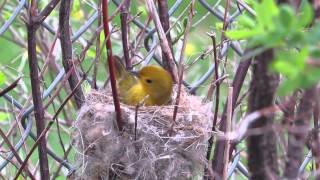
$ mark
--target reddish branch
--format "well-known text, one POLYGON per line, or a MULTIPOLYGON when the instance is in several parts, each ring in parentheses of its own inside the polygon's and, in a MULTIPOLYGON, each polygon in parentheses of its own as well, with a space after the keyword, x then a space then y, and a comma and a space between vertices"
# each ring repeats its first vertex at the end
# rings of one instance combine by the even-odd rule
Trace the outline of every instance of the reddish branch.
POLYGON ((110 37, 111 34, 109 30, 108 11, 108 2, 107 0, 103 0, 102 3, 103 20, 104 32, 106 40, 106 46, 108 61, 108 63, 110 78, 112 92, 114 103, 116 114, 117 124, 120 131, 122 131, 123 127, 123 123, 121 117, 121 111, 120 106, 119 99, 116 87, 116 82, 115 73, 114 64, 112 56, 112 49, 110 37))
MULTIPOLYGON (((70 34, 70 29, 69 22, 71 7, 71 0, 65 0, 60 3, 59 17, 59 23, 60 37, 62 56, 62 60, 65 71, 66 72, 68 72, 74 65, 72 51, 72 44, 70 34)), ((75 69, 73 73, 68 79, 71 90, 75 89, 75 94, 75 96, 74 96, 77 107, 80 108, 84 100, 84 95, 81 88, 74 89, 76 85, 79 82, 75 69)))
MULTIPOLYGON (((276 137, 275 133, 271 130, 262 134, 249 136, 247 140, 249 158, 248 159, 248 164, 252 179, 278 179, 278 168, 276 148, 276 137)), ((273 58, 273 49, 264 52, 256 57, 255 62, 253 65, 253 75, 252 80, 250 86, 250 92, 248 106, 249 112, 253 112, 273 105, 276 91, 279 81, 279 76, 268 71, 269 64, 273 58)), ((258 119, 251 124, 250 128, 263 128, 267 129, 273 125, 273 116, 269 115, 270 116, 263 116, 258 119)))

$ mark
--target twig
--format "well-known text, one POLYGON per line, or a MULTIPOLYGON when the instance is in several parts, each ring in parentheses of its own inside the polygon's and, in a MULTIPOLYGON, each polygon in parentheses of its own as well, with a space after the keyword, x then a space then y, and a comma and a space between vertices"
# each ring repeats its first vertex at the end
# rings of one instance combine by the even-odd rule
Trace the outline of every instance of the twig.
POLYGON ((57 5, 60 1, 61 0, 51 0, 47 5, 37 16, 33 17, 32 21, 36 23, 38 24, 36 25, 40 25, 47 17, 57 5))
MULTIPOLYGON (((94 68, 93 73, 93 81, 92 85, 93 87, 91 88, 95 89, 98 89, 96 81, 98 69, 99 65, 98 67, 100 60, 100 53, 97 52, 100 52, 100 32, 98 36, 97 34, 96 47, 96 56, 94 68)), ((98 3, 98 27, 102 26, 101 25, 101 12, 102 0, 99 0, 98 3)))
MULTIPOLYGON (((213 45, 213 50, 215 66, 215 70, 214 72, 215 74, 214 79, 216 82, 216 91, 215 107, 213 123, 212 130, 215 131, 216 123, 217 123, 219 107, 220 89, 220 82, 216 80, 220 79, 219 78, 219 71, 218 73, 219 67, 219 63, 217 55, 217 51, 216 42, 215 34, 213 33, 209 34, 210 38, 211 37, 213 45)), ((212 90, 213 88, 212 86, 215 84, 211 83, 211 88, 212 90)), ((211 94, 210 95, 211 97, 211 94)))
POLYGON ((122 42, 124 57, 127 69, 131 69, 132 67, 132 63, 129 54, 129 33, 129 24, 127 23, 128 21, 128 17, 130 6, 130 4, 131 0, 124 0, 124 3, 120 10, 121 29, 122 42))
MULTIPOLYGON (((18 153, 12 145, 11 143, 5 134, 1 129, 0 127, 0 135, 6 143, 11 151, 14 155, 19 163, 21 164, 23 163, 18 153)), ((28 175, 31 179, 35 180, 35 178, 26 166, 24 169, 24 170, 28 175)))
MULTIPOLYGON (((40 133, 44 130, 45 126, 44 112, 43 103, 41 98, 42 94, 40 88, 40 81, 39 77, 38 68, 36 46, 36 31, 38 27, 31 19, 36 15, 36 7, 37 2, 34 0, 31 1, 31 6, 29 9, 29 20, 31 20, 27 23, 28 39, 28 52, 29 66, 31 83, 32 93, 34 108, 34 114, 36 123, 37 135, 39 139, 39 143, 38 148, 39 153, 40 169, 41 179, 49 179, 50 175, 49 174, 49 170, 47 154, 46 139, 45 137, 40 137, 40 133)), ((21 168, 24 168, 22 164, 21 168)))
POLYGON ((121 112, 118 94, 117 92, 116 85, 115 73, 114 64, 113 60, 112 55, 111 38, 109 30, 108 11, 108 4, 107 0, 103 0, 102 3, 103 20, 105 39, 106 37, 106 47, 108 59, 108 63, 110 78, 112 92, 114 103, 116 113, 117 123, 119 130, 122 131, 123 129, 123 124, 121 116, 121 112))
POLYGON ((192 23, 192 18, 194 15, 194 6, 195 0, 192 0, 192 3, 190 7, 190 12, 188 18, 188 20, 184 36, 183 40, 183 44, 181 50, 179 62, 179 71, 178 90, 176 99, 174 108, 173 117, 173 126, 176 120, 176 118, 178 110, 179 103, 180 99, 181 87, 183 79, 184 67, 183 60, 184 62, 184 52, 186 45, 187 40, 189 31, 192 23))
POLYGON ((81 81, 79 81, 76 85, 75 89, 74 88, 72 91, 65 99, 62 103, 60 107, 59 107, 57 111, 52 118, 52 121, 49 121, 48 125, 47 126, 41 133, 38 137, 33 145, 30 150, 20 168, 16 174, 15 178, 13 179, 17 179, 19 176, 22 170, 31 156, 36 147, 39 142, 40 144, 40 138, 41 140, 43 136, 44 138, 46 134, 50 129, 51 127, 54 123, 54 121, 53 120, 57 118, 59 114, 62 110, 66 104, 75 93, 75 90, 77 88, 79 87, 86 78, 88 73, 89 73, 92 68, 94 63, 92 63, 86 72, 82 77, 81 81))
MULTIPOLYGON (((249 67, 251 63, 251 59, 248 59, 242 58, 240 63, 238 67, 232 83, 233 91, 233 97, 232 102, 233 104, 232 108, 234 109, 236 103, 238 98, 245 78, 249 67)), ((212 168, 213 172, 217 172, 221 174, 222 174, 223 168, 223 164, 224 152, 225 144, 223 140, 218 140, 214 150, 214 156, 212 162, 212 168)), ((227 109, 227 103, 224 107, 224 110, 222 114, 221 120, 221 124, 219 128, 220 131, 225 131, 226 129, 226 125, 227 113, 226 115, 227 109)), ((209 152, 207 154, 211 153, 211 149, 208 149, 209 152)), ((246 50, 245 54, 250 51, 246 50)), ((232 150, 229 151, 232 152, 232 150)), ((209 156, 206 157, 209 158, 209 156)))
MULTIPOLYGON (((166 36, 170 50, 173 52, 172 44, 172 40, 170 34, 170 25, 168 9, 168 5, 167 0, 158 0, 159 18, 163 28, 164 32, 166 32, 166 36)), ((163 60, 162 60, 164 68, 166 69, 170 69, 175 66, 174 61, 174 55, 173 57, 173 61, 169 59, 167 59, 165 54, 163 51, 162 54, 163 60)))
MULTIPOLYGON (((155 24, 158 34, 160 41, 160 45, 162 50, 164 54, 166 59, 169 59, 167 60, 173 63, 169 63, 167 64, 172 65, 174 64, 173 61, 174 61, 173 54, 170 48, 165 32, 162 27, 159 17, 157 13, 155 5, 153 1, 154 0, 146 0, 147 8, 148 12, 152 18, 155 24)), ((173 78, 174 82, 177 82, 178 78, 177 73, 175 66, 170 66, 172 67, 167 67, 170 69, 166 69, 169 71, 173 78)))
MULTIPOLYGON (((306 142, 307 136, 308 131, 293 132, 289 130, 288 143, 287 155, 288 159, 286 163, 286 166, 284 176, 289 179, 293 179, 298 178, 298 171, 303 158, 304 148, 306 142)), ((310 127, 309 126, 312 114, 312 111, 314 107, 315 89, 315 87, 311 87, 310 89, 305 90, 305 91, 298 107, 296 119, 294 121, 292 127, 301 129, 310 127)))
POLYGON ((0 97, 1 97, 5 94, 13 89, 17 86, 19 81, 21 78, 20 76, 17 80, 16 80, 6 88, 4 90, 0 91, 0 97))
MULTIPOLYGON (((226 131, 227 133, 231 131, 231 122, 233 111, 232 107, 233 87, 229 87, 228 97, 227 110, 227 114, 226 131)), ((224 159, 224 165, 222 177, 223 180, 227 180, 227 175, 229 159, 230 141, 228 138, 225 142, 224 159)))
MULTIPOLYGON (((62 56, 62 60, 65 71, 66 73, 70 70, 73 65, 72 44, 70 36, 70 31, 69 22, 71 7, 71 0, 63 0, 60 5, 59 16, 59 23, 60 37, 62 56)), ((68 79, 69 83, 71 89, 75 89, 75 96, 75 101, 78 108, 79 109, 81 107, 84 100, 84 95, 81 88, 76 89, 75 88, 76 84, 79 82, 75 69, 73 73, 68 79)))

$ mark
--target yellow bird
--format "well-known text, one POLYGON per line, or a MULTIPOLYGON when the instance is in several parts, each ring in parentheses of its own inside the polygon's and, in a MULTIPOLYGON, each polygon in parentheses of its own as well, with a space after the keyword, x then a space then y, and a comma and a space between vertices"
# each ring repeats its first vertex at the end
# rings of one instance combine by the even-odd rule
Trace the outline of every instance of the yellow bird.
POLYGON ((130 105, 136 105, 140 103, 146 106, 160 105, 164 105, 168 103, 170 99, 173 86, 173 81, 170 73, 165 70, 159 66, 150 65, 143 67, 140 71, 136 72, 130 72, 126 70, 119 57, 114 56, 115 72, 118 88, 120 99, 123 103, 130 105))

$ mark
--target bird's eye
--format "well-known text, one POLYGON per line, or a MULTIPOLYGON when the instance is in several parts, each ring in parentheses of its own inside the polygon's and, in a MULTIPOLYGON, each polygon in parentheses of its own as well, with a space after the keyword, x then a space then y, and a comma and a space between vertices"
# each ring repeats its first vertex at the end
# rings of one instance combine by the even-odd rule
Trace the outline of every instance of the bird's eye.
POLYGON ((152 80, 148 79, 146 79, 146 82, 150 84, 151 82, 152 84, 152 80))

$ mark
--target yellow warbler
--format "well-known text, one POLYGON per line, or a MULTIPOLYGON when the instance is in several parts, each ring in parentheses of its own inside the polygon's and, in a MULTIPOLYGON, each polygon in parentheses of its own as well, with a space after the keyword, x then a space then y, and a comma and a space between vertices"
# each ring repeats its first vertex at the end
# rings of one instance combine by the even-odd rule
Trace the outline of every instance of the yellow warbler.
POLYGON ((117 82, 119 95, 122 102, 129 105, 136 105, 141 103, 147 106, 159 105, 163 105, 167 103, 170 99, 173 85, 173 81, 171 76, 169 72, 158 66, 150 65, 144 67, 136 73, 130 72, 126 70, 119 57, 114 56, 115 69, 115 73, 117 82))

